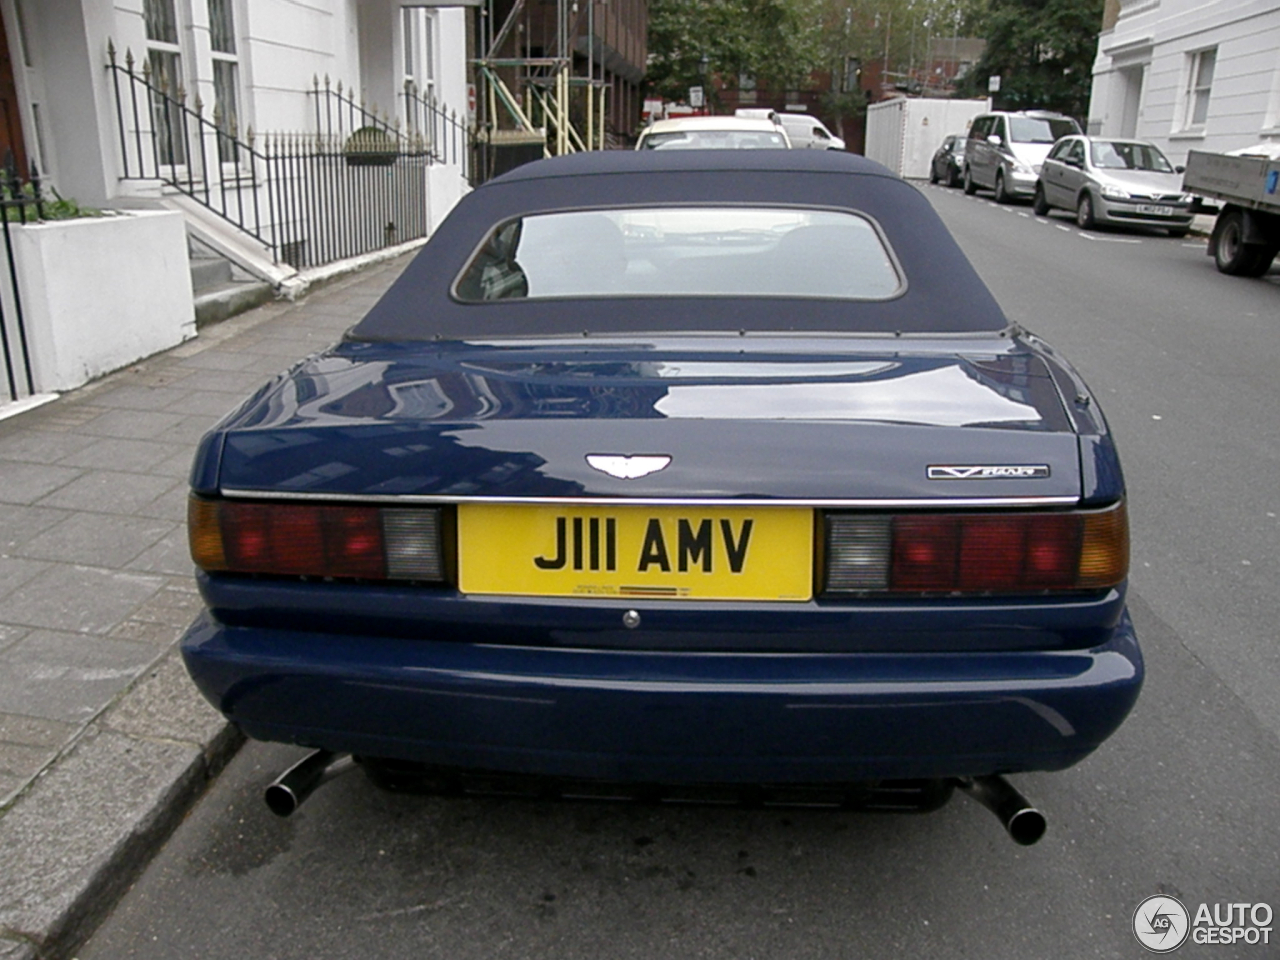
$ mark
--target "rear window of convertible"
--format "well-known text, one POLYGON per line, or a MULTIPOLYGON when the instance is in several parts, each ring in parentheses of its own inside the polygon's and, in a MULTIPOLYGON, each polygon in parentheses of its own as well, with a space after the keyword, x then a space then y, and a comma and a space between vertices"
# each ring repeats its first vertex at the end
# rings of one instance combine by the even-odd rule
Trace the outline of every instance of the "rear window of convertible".
POLYGON ((879 300, 895 297, 903 288, 902 277, 880 233, 867 218, 850 212, 804 209, 729 207, 649 207, 536 214, 505 222, 491 232, 455 282, 455 296, 465 302, 578 297, 753 296, 879 300))

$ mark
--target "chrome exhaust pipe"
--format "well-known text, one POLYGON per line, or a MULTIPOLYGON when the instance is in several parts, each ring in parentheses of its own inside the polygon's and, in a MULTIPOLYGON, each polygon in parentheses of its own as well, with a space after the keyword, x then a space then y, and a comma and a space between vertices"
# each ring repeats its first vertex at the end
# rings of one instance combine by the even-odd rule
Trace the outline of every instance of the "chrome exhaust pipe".
POLYGON ((322 784, 350 768, 352 764, 349 755, 340 755, 324 750, 316 750, 288 769, 267 787, 264 793, 264 799, 269 809, 279 817, 288 817, 322 784))
POLYGON ((995 814, 1014 841, 1023 846, 1033 845, 1043 837, 1047 826, 1045 816, 1033 807, 1004 777, 996 775, 956 779, 956 784, 961 790, 995 814))

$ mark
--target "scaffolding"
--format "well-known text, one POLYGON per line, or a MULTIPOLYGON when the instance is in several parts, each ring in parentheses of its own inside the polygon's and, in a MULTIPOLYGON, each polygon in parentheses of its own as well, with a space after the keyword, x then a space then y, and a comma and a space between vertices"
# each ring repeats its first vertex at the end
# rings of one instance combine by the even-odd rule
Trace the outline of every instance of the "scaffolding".
POLYGON ((595 15, 596 0, 556 0, 554 35, 549 50, 541 47, 535 56, 527 39, 531 13, 525 0, 512 0, 509 11, 496 31, 492 29, 505 0, 485 0, 481 45, 484 55, 474 63, 481 86, 483 136, 489 143, 528 142, 541 136, 544 157, 605 148, 608 85, 604 75, 603 55, 598 57, 595 15), (585 76, 574 72, 577 52, 585 53, 585 76), (501 55, 506 47, 512 47, 517 55, 501 55), (585 50, 578 51, 579 42, 585 43, 585 50))

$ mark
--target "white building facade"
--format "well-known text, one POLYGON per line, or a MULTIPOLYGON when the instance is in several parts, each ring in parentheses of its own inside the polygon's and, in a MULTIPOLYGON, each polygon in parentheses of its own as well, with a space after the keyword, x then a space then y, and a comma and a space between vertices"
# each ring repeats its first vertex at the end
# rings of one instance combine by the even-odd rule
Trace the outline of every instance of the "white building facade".
POLYGON ((419 245, 469 187, 468 43, 475 30, 474 0, 0 0, 0 163, 7 197, 16 174, 31 201, 7 201, 31 220, 43 219, 34 191, 74 200, 92 215, 16 226, 4 237, 10 270, 0 285, 0 408, 64 390, 194 336, 198 323, 215 321, 274 295, 293 296, 324 276, 419 245))
MULTIPOLYGON (((90 207, 138 206, 150 199, 191 204, 182 191, 211 198, 265 176, 262 162, 255 167, 247 146, 261 149, 271 136, 323 134, 335 111, 338 85, 358 118, 339 129, 339 135, 360 126, 407 132, 416 123, 414 102, 431 101, 464 124, 468 99, 466 65, 470 14, 459 0, 445 8, 427 0, 0 0, 8 62, 0 64, 0 92, 7 124, 0 118, 0 159, 10 150, 22 169, 34 161, 42 177, 62 194, 90 207), (133 74, 108 69, 110 49, 118 66, 130 65, 133 74)), ((447 204, 429 200, 437 216, 460 195, 463 157, 455 151, 451 182, 434 171, 431 185, 450 194, 447 204)), ((260 233, 266 235, 281 213, 259 214, 260 233)), ((265 207, 272 200, 259 188, 257 200, 265 207)))
POLYGON ((1088 128, 1090 134, 1112 137, 1133 137, 1156 142, 1174 163, 1183 163, 1189 149, 1219 152, 1271 141, 1280 143, 1280 0, 1108 0, 1095 65, 1088 128))

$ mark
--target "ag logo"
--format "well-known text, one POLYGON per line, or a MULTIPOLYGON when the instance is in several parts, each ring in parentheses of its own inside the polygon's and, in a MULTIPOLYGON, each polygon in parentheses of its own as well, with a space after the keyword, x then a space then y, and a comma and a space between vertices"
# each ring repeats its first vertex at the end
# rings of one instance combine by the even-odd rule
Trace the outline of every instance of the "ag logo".
POLYGON ((1150 952, 1161 954, 1171 953, 1186 941, 1190 928, 1190 917, 1186 909, 1178 899, 1165 895, 1154 895, 1143 900, 1138 906, 1133 916, 1133 931, 1140 944, 1150 952))

